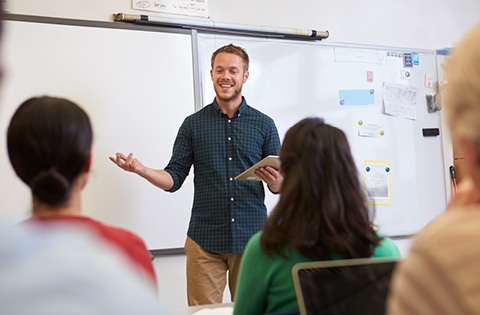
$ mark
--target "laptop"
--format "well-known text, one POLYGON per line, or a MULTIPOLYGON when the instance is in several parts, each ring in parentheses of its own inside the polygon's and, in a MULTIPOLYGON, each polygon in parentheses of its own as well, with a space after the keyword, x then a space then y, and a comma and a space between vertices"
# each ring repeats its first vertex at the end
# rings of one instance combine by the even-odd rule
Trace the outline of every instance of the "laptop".
POLYGON ((299 308, 300 315, 322 315, 327 314, 331 315, 356 314, 384 315, 386 311, 386 303, 389 292, 390 280, 399 259, 370 258, 338 260, 298 263, 292 269, 293 280, 299 308))

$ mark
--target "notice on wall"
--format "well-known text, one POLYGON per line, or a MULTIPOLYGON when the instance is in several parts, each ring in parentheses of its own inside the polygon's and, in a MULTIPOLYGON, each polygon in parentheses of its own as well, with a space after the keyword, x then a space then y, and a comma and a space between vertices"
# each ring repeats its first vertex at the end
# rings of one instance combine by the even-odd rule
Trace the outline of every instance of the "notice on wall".
POLYGON ((391 167, 390 162, 386 161, 369 160, 365 160, 363 172, 364 176, 364 182, 367 195, 368 203, 372 204, 383 205, 391 205, 392 201, 391 194, 392 194, 391 179, 391 167))
POLYGON ((132 0, 132 9, 139 10, 166 13, 185 15, 205 18, 209 17, 208 4, 207 0, 156 0, 152 1, 148 0, 132 0))
POLYGON ((418 89, 414 86, 403 85, 397 84, 391 84, 384 81, 384 86, 383 101, 385 109, 385 113, 393 116, 415 120, 416 118, 416 105, 417 95, 418 89))

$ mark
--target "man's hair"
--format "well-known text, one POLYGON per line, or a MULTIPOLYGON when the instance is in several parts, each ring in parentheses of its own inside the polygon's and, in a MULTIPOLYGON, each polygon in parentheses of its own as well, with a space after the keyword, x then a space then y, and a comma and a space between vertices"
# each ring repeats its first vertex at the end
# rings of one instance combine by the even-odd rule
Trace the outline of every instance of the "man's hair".
POLYGON ((218 48, 212 55, 211 60, 211 68, 213 69, 216 56, 220 53, 227 53, 234 54, 240 57, 241 57, 242 61, 243 61, 244 69, 246 72, 249 68, 249 57, 245 49, 241 47, 231 44, 218 48))
POLYGON ((451 129, 453 135, 469 138, 473 140, 480 141, 480 23, 479 23, 467 32, 454 49, 452 54, 446 65, 446 84, 444 94, 444 100, 445 108, 451 129))

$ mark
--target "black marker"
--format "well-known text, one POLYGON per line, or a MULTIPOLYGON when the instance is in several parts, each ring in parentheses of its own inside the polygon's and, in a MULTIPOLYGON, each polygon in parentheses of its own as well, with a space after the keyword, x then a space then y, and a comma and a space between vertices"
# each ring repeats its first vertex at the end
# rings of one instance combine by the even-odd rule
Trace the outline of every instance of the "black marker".
POLYGON ((454 166, 450 166, 450 173, 453 186, 455 192, 457 192, 457 188, 456 177, 454 166))

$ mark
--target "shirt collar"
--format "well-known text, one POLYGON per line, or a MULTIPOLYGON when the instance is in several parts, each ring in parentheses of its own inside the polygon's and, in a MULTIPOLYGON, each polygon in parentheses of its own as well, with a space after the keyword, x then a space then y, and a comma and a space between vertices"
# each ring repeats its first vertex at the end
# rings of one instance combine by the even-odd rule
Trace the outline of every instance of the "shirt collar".
MULTIPOLYGON (((234 116, 240 116, 244 114, 247 108, 247 105, 245 97, 242 96, 242 102, 239 108, 235 114, 234 116)), ((216 98, 214 98, 213 103, 214 106, 216 111, 222 114, 224 114, 223 113, 216 101, 216 98)))

